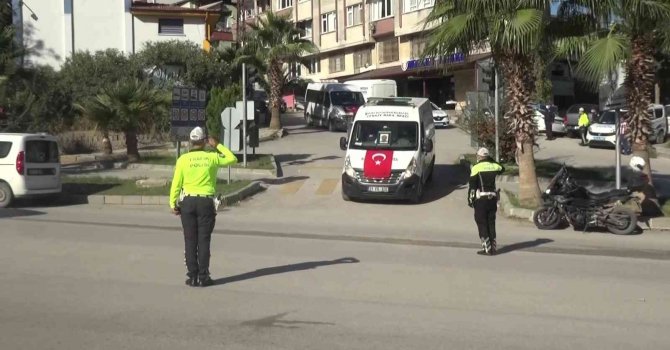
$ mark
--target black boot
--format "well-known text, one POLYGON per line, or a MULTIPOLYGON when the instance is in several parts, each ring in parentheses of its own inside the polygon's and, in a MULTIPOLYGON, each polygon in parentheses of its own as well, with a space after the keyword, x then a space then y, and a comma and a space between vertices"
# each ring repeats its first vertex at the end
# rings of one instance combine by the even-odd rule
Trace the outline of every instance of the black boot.
POLYGON ((201 277, 199 280, 199 286, 203 287, 207 287, 213 285, 214 283, 214 281, 208 276, 204 277, 201 277))
POLYGON ((497 253, 497 243, 495 239, 492 239, 491 242, 491 248, 489 254, 492 255, 496 255, 497 253))
POLYGON ((490 255, 491 249, 491 243, 489 239, 487 238, 481 238, 482 244, 482 248, 479 252, 478 250, 478 254, 483 255, 490 255))
POLYGON ((194 287, 198 286, 198 281, 197 277, 193 276, 195 277, 188 277, 190 278, 186 279, 185 284, 188 286, 194 287))

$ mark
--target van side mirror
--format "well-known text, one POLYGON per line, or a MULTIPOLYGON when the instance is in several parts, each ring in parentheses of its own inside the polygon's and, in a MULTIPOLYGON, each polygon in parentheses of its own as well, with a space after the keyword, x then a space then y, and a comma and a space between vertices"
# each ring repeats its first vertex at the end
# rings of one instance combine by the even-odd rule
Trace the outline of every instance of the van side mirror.
POLYGON ((430 139, 426 139, 428 140, 424 141, 423 147, 422 147, 424 152, 428 153, 433 151, 433 149, 434 145, 432 140, 430 139))
POLYGON ((340 149, 346 151, 347 149, 347 141, 346 137, 341 137, 339 141, 340 149))

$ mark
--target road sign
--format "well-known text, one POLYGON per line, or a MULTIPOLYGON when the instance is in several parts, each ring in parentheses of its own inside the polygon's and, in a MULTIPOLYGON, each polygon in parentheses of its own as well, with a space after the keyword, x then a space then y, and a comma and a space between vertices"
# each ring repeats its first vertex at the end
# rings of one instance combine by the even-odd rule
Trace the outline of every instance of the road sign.
POLYGON ((189 87, 174 87, 172 95, 171 120, 171 136, 178 141, 187 140, 191 130, 197 126, 206 127, 206 114, 207 94, 206 90, 189 87))

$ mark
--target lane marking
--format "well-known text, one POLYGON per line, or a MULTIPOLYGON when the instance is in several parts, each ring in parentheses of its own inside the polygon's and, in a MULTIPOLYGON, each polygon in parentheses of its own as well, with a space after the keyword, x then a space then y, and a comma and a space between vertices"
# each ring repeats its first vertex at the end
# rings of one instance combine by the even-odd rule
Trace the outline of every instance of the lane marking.
POLYGON ((325 179, 321 181, 321 183, 316 192, 317 195, 331 195, 338 184, 340 180, 338 179, 325 179))
POLYGON ((294 194, 303 186, 306 181, 306 179, 304 179, 281 185, 281 193, 286 194, 294 194))

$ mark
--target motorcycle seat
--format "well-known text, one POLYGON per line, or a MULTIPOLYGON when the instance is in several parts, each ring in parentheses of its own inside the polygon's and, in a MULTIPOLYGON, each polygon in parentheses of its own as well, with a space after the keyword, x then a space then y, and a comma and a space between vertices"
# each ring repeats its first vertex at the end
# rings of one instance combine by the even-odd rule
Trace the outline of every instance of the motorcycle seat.
POLYGON ((598 193, 588 192, 588 195, 590 199, 599 200, 607 199, 616 197, 620 197, 628 195, 628 190, 624 189, 615 189, 607 191, 598 193))

